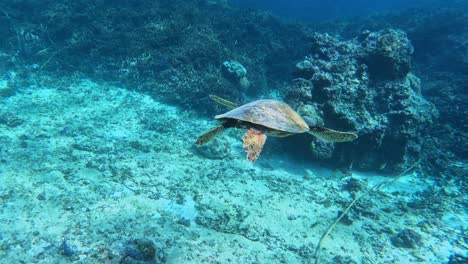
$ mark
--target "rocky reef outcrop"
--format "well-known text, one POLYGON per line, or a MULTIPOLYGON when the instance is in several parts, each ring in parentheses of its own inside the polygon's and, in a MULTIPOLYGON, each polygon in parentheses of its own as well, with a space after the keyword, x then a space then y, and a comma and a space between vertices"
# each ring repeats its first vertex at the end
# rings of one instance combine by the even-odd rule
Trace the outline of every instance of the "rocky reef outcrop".
POLYGON ((398 171, 420 159, 424 135, 437 115, 435 108, 421 96, 421 80, 410 72, 413 48, 405 33, 394 28, 375 32, 366 31, 351 40, 341 40, 326 34, 313 34, 311 42, 311 53, 296 64, 295 78, 291 83, 286 94, 286 100, 304 116, 309 116, 318 124, 340 130, 357 131, 360 137, 352 143, 334 144, 315 141, 310 144, 315 157, 342 166, 365 170, 398 171))
POLYGON ((461 120, 466 120, 466 103, 468 99, 466 80, 468 79, 468 48, 466 44, 468 17, 466 6, 450 7, 444 2, 445 8, 427 10, 419 9, 409 10, 393 14, 348 20, 343 23, 326 23, 314 26, 314 31, 339 35, 346 39, 360 35, 364 28, 374 32, 386 28, 399 28, 407 34, 414 48, 411 71, 421 79, 422 93, 427 100, 435 105, 440 116, 425 136, 424 152, 426 156, 422 164, 427 172, 447 178, 452 178, 456 175, 466 175, 467 173, 464 163, 468 154, 468 135, 465 123, 461 120))

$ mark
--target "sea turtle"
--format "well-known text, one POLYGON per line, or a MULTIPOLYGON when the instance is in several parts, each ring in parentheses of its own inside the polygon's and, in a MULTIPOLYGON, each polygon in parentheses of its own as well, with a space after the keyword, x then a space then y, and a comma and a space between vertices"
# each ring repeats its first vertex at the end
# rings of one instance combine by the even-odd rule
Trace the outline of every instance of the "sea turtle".
POLYGON ((210 95, 211 99, 231 109, 226 113, 214 117, 222 122, 222 123, 208 131, 199 137, 196 142, 197 145, 203 145, 228 128, 237 128, 248 129, 243 138, 243 147, 247 154, 247 159, 252 162, 257 160, 262 150, 264 144, 268 135, 279 137, 283 137, 301 133, 307 132, 321 139, 334 142, 344 142, 356 139, 358 136, 353 133, 336 131, 331 129, 307 123, 303 118, 288 105, 283 102, 271 99, 263 99, 255 101, 239 106, 234 103, 216 96, 210 95))

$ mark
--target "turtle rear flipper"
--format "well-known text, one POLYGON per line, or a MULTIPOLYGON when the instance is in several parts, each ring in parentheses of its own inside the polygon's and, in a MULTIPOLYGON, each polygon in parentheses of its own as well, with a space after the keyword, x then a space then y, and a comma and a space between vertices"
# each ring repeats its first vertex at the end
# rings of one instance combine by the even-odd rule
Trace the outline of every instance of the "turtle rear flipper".
POLYGON ((318 138, 328 141, 335 142, 344 142, 351 141, 357 138, 358 136, 357 134, 348 132, 344 132, 338 131, 323 127, 314 125, 309 125, 310 130, 307 132, 317 137, 318 138))
POLYGON ((265 134, 258 130, 254 128, 251 128, 244 134, 243 139, 243 147, 244 149, 247 153, 247 159, 251 162, 255 162, 258 158, 262 150, 262 149, 267 137, 265 134))
POLYGON ((213 139, 216 136, 222 133, 226 128, 227 127, 223 124, 220 125, 215 127, 206 132, 199 137, 196 142, 197 145, 202 145, 213 139))
POLYGON ((238 107, 238 105, 237 104, 222 98, 215 95, 209 95, 210 98, 216 102, 225 106, 229 108, 230 109, 234 109, 238 107))

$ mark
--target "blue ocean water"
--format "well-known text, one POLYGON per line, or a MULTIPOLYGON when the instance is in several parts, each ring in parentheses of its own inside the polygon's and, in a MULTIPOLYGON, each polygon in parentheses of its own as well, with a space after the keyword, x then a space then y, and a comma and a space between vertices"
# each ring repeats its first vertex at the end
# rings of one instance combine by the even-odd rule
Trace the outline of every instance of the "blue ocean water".
POLYGON ((467 263, 468 133, 467 127, 468 77, 468 0, 351 1, 175 0, 150 1, 68 0, 0 0, 0 221, 0 263, 404 263, 467 263))
POLYGON ((406 0, 384 1, 360 0, 347 1, 345 0, 337 0, 333 1, 329 0, 299 0, 295 1, 279 0, 272 1, 264 0, 230 0, 231 3, 245 8, 251 8, 270 11, 270 12, 288 19, 300 21, 321 21, 321 20, 350 18, 392 12, 396 12, 411 9, 422 9, 431 10, 445 8, 467 8, 468 4, 466 0, 450 0, 446 1, 436 0, 406 0))

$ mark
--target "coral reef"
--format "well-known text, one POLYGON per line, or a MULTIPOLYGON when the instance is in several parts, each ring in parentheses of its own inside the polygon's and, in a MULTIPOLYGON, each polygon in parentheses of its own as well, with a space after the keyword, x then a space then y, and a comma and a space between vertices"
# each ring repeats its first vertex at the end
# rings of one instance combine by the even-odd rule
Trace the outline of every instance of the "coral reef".
POLYGON ((11 1, 2 6, 2 11, 5 15, 0 16, 2 38, 0 42, 1 58, 0 67, 16 71, 21 78, 28 79, 40 73, 60 75, 64 73, 79 71, 88 76, 126 85, 129 89, 142 91, 162 100, 174 103, 203 112, 212 112, 216 107, 208 103, 207 94, 220 94, 234 101, 238 101, 242 98, 238 83, 232 83, 223 73, 223 62, 230 60, 240 61, 249 71, 249 78, 240 78, 240 84, 245 87, 252 86, 253 96, 258 96, 284 83, 284 74, 290 71, 292 62, 306 51, 306 36, 299 26, 283 24, 269 14, 233 8, 220 1, 195 0, 189 1, 178 0, 146 1, 139 2, 98 0, 90 3, 86 0, 43 1, 39 4, 33 1, 19 1, 11 1), (39 10, 31 13, 25 10, 39 10))
MULTIPOLYGON (((338 35, 344 38, 352 38, 364 32, 375 31, 388 28, 398 28, 406 32, 414 48, 412 70, 421 80, 422 93, 427 100, 434 104, 439 113, 440 118, 435 119, 426 135, 423 146, 425 154, 423 166, 427 172, 450 179, 455 175, 460 175, 460 168, 454 164, 463 162, 468 154, 468 133, 460 120, 466 120, 466 101, 468 101, 466 90, 466 81, 468 77, 468 49, 466 43, 468 32, 465 27, 468 23, 468 14, 466 10, 466 1, 464 7, 456 8, 449 8, 444 1, 444 8, 427 10, 421 9, 410 10, 391 14, 352 19, 337 23, 336 22, 316 24, 312 26, 315 31, 324 32, 338 35)), ((466 174, 466 170, 461 174, 466 174)))
POLYGON ((226 77, 232 79, 235 83, 240 85, 244 92, 249 88, 250 84, 247 77, 247 71, 243 65, 236 61, 225 61, 224 63, 223 61, 224 70, 223 72, 225 73, 226 77))
POLYGON ((367 67, 371 78, 376 78, 394 80, 394 79, 403 78, 410 72, 411 64, 411 56, 414 50, 412 45, 404 32, 400 30, 389 29, 377 32, 364 31, 359 37, 362 47, 362 57, 360 58, 367 67))
POLYGON ((286 98, 302 115, 312 117, 315 123, 340 130, 358 131, 360 137, 352 143, 336 145, 318 145, 312 142, 315 155, 330 161, 336 166, 337 161, 342 166, 365 170, 400 171, 421 158, 423 137, 427 133, 432 122, 437 116, 436 108, 422 97, 420 80, 413 74, 409 73, 412 47, 404 32, 390 29, 376 32, 366 32, 350 40, 341 40, 326 34, 315 33, 312 37, 311 54, 296 64, 295 77, 287 91, 286 98))

